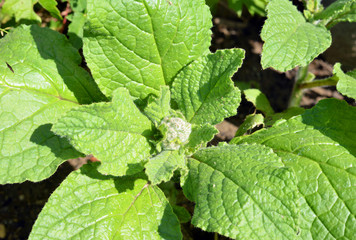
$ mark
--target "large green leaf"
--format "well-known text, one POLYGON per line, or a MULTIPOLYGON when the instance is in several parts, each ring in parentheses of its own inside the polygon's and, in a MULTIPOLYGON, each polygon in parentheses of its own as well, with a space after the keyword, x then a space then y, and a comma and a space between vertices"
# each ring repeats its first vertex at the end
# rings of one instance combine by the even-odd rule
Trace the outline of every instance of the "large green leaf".
POLYGON ((97 172, 94 164, 92 165, 85 165, 81 169, 70 174, 64 182, 53 193, 40 214, 33 228, 29 238, 31 240, 44 239, 110 239, 114 240, 123 239, 169 239, 174 240, 182 239, 179 222, 177 218, 173 213, 172 209, 161 190, 158 187, 152 186, 139 176, 133 177, 112 178, 101 175, 97 172))
POLYGON ((0 41, 0 141, 1 145, 0 160, 0 183, 21 182, 26 180, 37 181, 48 178, 65 159, 81 156, 78 152, 71 148, 67 141, 56 136, 50 131, 51 125, 64 113, 80 103, 88 103, 102 99, 103 95, 101 95, 90 76, 86 71, 78 66, 81 61, 79 54, 70 44, 63 35, 48 29, 35 26, 24 26, 16 29, 0 41))
POLYGON ((244 57, 244 51, 241 49, 230 49, 228 50, 218 50, 216 53, 201 57, 193 62, 182 70, 177 76, 172 87, 172 98, 178 105, 179 110, 183 113, 188 122, 196 124, 203 124, 207 123, 214 125, 220 122, 225 118, 236 114, 236 110, 240 103, 241 98, 239 89, 235 87, 231 79, 232 76, 241 65, 244 57))
POLYGON ((161 85, 169 85, 179 70, 187 64, 209 51, 211 29, 211 14, 203 0, 159 0, 155 1, 143 0, 88 0, 87 10, 88 14, 84 35, 84 54, 94 77, 105 94, 111 96, 113 91, 119 87, 126 87, 132 96, 143 98, 152 93, 158 95, 161 85))
POLYGON ((322 100, 312 109, 306 111, 301 115, 282 122, 268 129, 257 132, 248 137, 242 139, 237 143, 259 143, 269 147, 279 156, 285 164, 293 169, 298 180, 298 188, 303 197, 301 201, 301 239, 356 239, 356 163, 356 108, 348 106, 346 102, 334 99, 322 100))
POLYGON ((341 64, 337 62, 334 66, 333 74, 334 73, 338 80, 337 86, 336 86, 338 91, 342 93, 344 95, 348 96, 348 97, 356 99, 356 70, 349 72, 345 74, 341 68, 341 64))
POLYGON ((203 230, 217 232, 223 235, 236 239, 295 239, 298 232, 298 200, 299 196, 296 185, 296 180, 292 171, 288 170, 277 155, 270 148, 259 145, 242 145, 238 146, 227 145, 203 149, 195 153, 189 160, 189 173, 183 188, 187 197, 196 202, 192 223, 203 230))
POLYGON ((329 28, 340 22, 355 22, 356 20, 356 0, 338 0, 334 2, 323 11, 319 13, 314 16, 314 19, 318 19, 322 21, 322 23, 328 26, 329 28))
POLYGON ((280 71, 286 71, 298 66, 304 66, 308 64, 316 57, 327 49, 331 44, 331 34, 324 26, 308 23, 303 16, 289 0, 271 0, 267 6, 267 15, 268 17, 263 27, 261 35, 262 39, 264 42, 262 54, 262 67, 264 68, 272 67, 280 71))
POLYGON ((75 147, 82 152, 88 154, 92 154, 102 162, 101 166, 97 169, 102 173, 118 176, 133 174, 143 170, 143 161, 146 161, 150 155, 151 149, 148 139, 152 134, 151 123, 148 118, 141 113, 135 105, 132 100, 127 89, 123 88, 119 88, 113 92, 113 99, 111 103, 98 103, 77 108, 70 111, 57 122, 53 127, 53 131, 62 136, 66 136, 75 147))
POLYGON ((33 8, 34 4, 36 4, 38 0, 6 0, 3 6, 2 7, 2 11, 3 13, 11 16, 15 16, 15 18, 16 22, 20 22, 22 20, 32 21, 39 22, 41 21, 41 18, 34 12, 33 8))

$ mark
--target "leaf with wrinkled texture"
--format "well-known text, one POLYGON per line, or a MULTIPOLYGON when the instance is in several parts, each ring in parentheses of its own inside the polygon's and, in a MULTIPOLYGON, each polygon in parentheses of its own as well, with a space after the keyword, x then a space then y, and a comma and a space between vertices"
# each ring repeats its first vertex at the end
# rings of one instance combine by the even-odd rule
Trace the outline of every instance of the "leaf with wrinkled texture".
POLYGON ((293 169, 298 180, 298 188, 303 197, 301 201, 301 230, 300 234, 302 239, 356 239, 356 221, 355 217, 356 211, 356 129, 355 121, 356 117, 356 108, 349 106, 346 102, 334 99, 321 100, 312 110, 307 110, 301 115, 280 123, 268 129, 259 131, 241 140, 237 144, 259 143, 271 148, 282 160, 285 164, 293 169))
POLYGON ((113 91, 120 86, 129 89, 131 95, 143 99, 150 94, 158 95, 161 85, 169 85, 177 73, 188 63, 209 52, 211 33, 211 13, 203 0, 159 0, 155 1, 141 0, 134 1, 118 0, 88 0, 87 9, 88 13, 84 36, 84 55, 96 81, 105 94, 111 96, 113 91))
POLYGON ((337 0, 330 5, 323 11, 319 13, 314 16, 314 19, 318 19, 322 21, 322 23, 326 25, 330 28, 340 22, 356 22, 356 0, 337 0))
POLYGON ((193 125, 192 127, 192 131, 189 137, 188 142, 184 147, 188 153, 190 153, 194 152, 200 148, 198 147, 206 147, 206 144, 213 139, 214 136, 220 132, 213 126, 209 124, 205 124, 203 125, 193 125))
POLYGON ((195 153, 189 160, 189 173, 183 187, 184 194, 196 203, 192 224, 207 231, 217 232, 225 236, 237 239, 295 239, 298 231, 298 201, 299 195, 296 187, 297 183, 293 172, 287 169, 279 158, 270 148, 259 145, 227 145, 203 149, 195 153))
POLYGON ((264 42, 261 61, 263 69, 270 67, 280 71, 286 71, 298 66, 305 66, 321 53, 325 51, 331 44, 331 34, 323 25, 316 25, 307 22, 303 16, 289 0, 271 0, 267 6, 267 19, 264 25, 261 33, 261 37, 264 42))
POLYGON ((162 182, 162 181, 166 182, 170 180, 173 175, 174 171, 180 168, 185 168, 186 164, 185 163, 185 155, 180 154, 178 150, 173 151, 164 151, 153 157, 149 159, 148 163, 145 166, 147 175, 152 184, 156 185, 162 182))
POLYGON ((338 79, 338 82, 336 86, 338 91, 344 95, 348 96, 348 97, 356 99, 356 70, 349 72, 345 74, 341 68, 341 64, 337 62, 334 66, 334 68, 333 72, 338 79))
POLYGON ((22 182, 26 180, 35 181, 40 181, 52 175, 60 164, 67 159, 81 156, 81 154, 75 151, 66 140, 58 137, 51 132, 51 125, 67 111, 80 103, 89 103, 104 99, 88 73, 77 65, 81 63, 81 58, 77 51, 73 48, 64 36, 52 30, 34 26, 21 26, 15 29, 0 41, 0 109, 0 141, 1 145, 0 160, 0 183, 7 183, 22 182))
POLYGON ((162 86, 161 89, 159 96, 157 97, 150 96, 148 100, 148 103, 144 110, 144 114, 153 122, 157 125, 164 119, 162 118, 169 116, 171 108, 170 107, 170 101, 171 99, 170 90, 168 86, 162 86))
POLYGON ((231 79, 232 76, 241 65, 244 57, 244 50, 240 49, 229 49, 227 50, 219 50, 212 54, 199 58, 183 69, 177 76, 172 87, 172 99, 178 104, 178 108, 184 115, 188 122, 195 124, 209 124, 214 125, 220 122, 225 118, 236 114, 236 110, 240 103, 241 98, 239 89, 235 87, 231 79))
POLYGON ((94 164, 92 165, 85 165, 81 169, 71 173, 55 191, 51 196, 45 206, 42 210, 34 226, 29 238, 30 240, 41 239, 123 239, 168 239, 177 240, 182 239, 179 222, 172 209, 161 190, 157 187, 149 185, 146 180, 139 176, 133 177, 114 178, 104 176, 98 173, 94 164))
POLYGON ((120 176, 134 174, 143 170, 143 163, 150 155, 151 149, 148 138, 152 136, 152 125, 148 118, 141 113, 135 105, 132 100, 127 89, 123 88, 118 88, 113 94, 113 100, 109 103, 98 103, 73 109, 55 123, 53 131, 62 136, 67 137, 76 149, 86 154, 92 154, 101 161, 101 165, 98 169, 102 174, 109 175, 120 176))

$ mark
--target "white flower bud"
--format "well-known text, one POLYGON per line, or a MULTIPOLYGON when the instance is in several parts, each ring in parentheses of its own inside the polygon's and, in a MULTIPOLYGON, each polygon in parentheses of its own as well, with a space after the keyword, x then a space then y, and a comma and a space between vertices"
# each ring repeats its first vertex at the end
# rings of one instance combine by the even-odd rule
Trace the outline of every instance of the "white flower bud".
POLYGON ((178 117, 173 117, 171 118, 165 117, 162 122, 161 125, 165 125, 167 129, 166 136, 166 137, 163 142, 163 148, 167 150, 178 150, 182 144, 184 144, 188 142, 189 136, 191 132, 191 124, 178 117))

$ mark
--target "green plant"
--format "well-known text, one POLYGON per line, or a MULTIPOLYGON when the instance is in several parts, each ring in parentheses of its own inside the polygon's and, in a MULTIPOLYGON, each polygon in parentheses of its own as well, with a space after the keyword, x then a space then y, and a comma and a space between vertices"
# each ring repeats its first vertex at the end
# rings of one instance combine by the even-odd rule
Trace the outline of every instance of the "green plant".
MULTIPOLYGON (((23 25, 11 30, 0 42, 1 55, 0 74, 0 140, 1 144, 0 183, 16 183, 26 181, 40 181, 52 175, 59 165, 68 159, 93 154, 101 162, 89 163, 69 175, 52 195, 39 215, 29 239, 182 239, 180 222, 189 222, 190 213, 177 202, 181 192, 173 183, 180 183, 185 196, 195 204, 192 224, 206 231, 214 232, 237 239, 354 239, 356 234, 356 175, 355 108, 342 101, 334 99, 323 100, 310 110, 291 108, 285 113, 274 113, 266 97, 256 89, 243 90, 245 95, 261 113, 249 116, 234 139, 229 144, 223 143, 215 147, 205 147, 217 132, 214 125, 235 114, 241 100, 240 91, 231 81, 231 77, 242 64, 245 52, 241 49, 220 50, 210 54, 211 15, 203 0, 140 1, 126 0, 87 0, 87 13, 83 36, 83 52, 92 76, 79 66, 82 60, 76 48, 60 33, 33 25, 23 25), (257 125, 268 126, 248 136, 243 133, 257 125)), ((267 8, 268 18, 262 30, 263 46, 262 65, 284 71, 293 67, 306 65, 329 46, 332 38, 326 27, 343 20, 354 21, 355 1, 339 1, 320 12, 306 11, 307 21, 288 0, 271 0, 267 8)), ((355 99, 355 71, 345 74, 337 63, 332 77, 328 81, 336 84, 339 91, 355 99)), ((305 69, 301 68, 295 90, 315 83, 305 69)))
POLYGON ((265 8, 267 4, 268 0, 216 0, 206 0, 206 4, 211 8, 212 12, 215 12, 217 7, 218 3, 225 4, 227 5, 225 6, 236 12, 238 16, 241 16, 244 8, 246 8, 251 15, 253 15, 257 14, 261 16, 265 16, 265 8))

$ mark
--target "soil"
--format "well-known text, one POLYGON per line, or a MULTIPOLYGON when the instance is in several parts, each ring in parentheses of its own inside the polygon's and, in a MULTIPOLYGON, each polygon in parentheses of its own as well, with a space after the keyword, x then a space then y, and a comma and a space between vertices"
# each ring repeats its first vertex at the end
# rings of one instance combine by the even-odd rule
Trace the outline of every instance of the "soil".
MULTIPOLYGON (((219 49, 239 47, 246 50, 246 57, 242 67, 233 78, 236 83, 243 82, 252 87, 258 88, 268 97, 274 110, 278 112, 285 110, 289 99, 297 69, 294 69, 285 73, 278 72, 271 69, 262 70, 260 63, 260 56, 262 49, 262 42, 259 35, 265 18, 259 17, 252 17, 245 13, 240 19, 232 12, 223 6, 219 6, 216 16, 213 20, 214 25, 213 30, 213 37, 211 51, 213 52, 219 49)), ((73 159, 61 165, 53 176, 48 179, 38 183, 27 182, 20 184, 4 185, 0 187, 0 239, 16 240, 19 239, 27 239, 33 225, 39 213, 51 194, 72 170, 78 168, 88 160, 84 159, 73 159)), ((236 115, 227 119, 223 123, 216 125, 220 131, 211 144, 216 144, 220 141, 227 141, 234 137, 236 131, 247 115, 254 112, 255 110, 252 104, 243 99, 236 115)), ((309 108, 315 105, 320 99, 333 97, 343 99, 345 98, 337 92, 334 87, 326 87, 322 88, 315 88, 305 91, 304 95, 301 102, 302 107, 309 108)), ((318 79, 332 75, 332 65, 327 62, 323 56, 319 56, 310 66, 310 71, 314 73, 318 79)), ((213 233, 204 233, 198 229, 194 228, 190 225, 185 224, 185 228, 188 232, 184 234, 187 239, 216 239, 213 233)), ((352 105, 356 105, 354 100, 350 99, 345 99, 352 105)), ((48 14, 42 12, 42 15, 48 18, 48 14)), ((227 238, 219 236, 218 239, 227 239, 227 238)), ((68 9, 65 5, 63 11, 68 9)), ((60 31, 66 32, 65 28, 60 31)))

